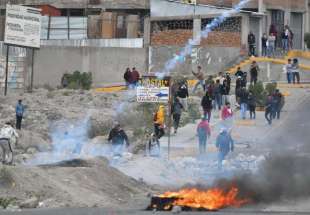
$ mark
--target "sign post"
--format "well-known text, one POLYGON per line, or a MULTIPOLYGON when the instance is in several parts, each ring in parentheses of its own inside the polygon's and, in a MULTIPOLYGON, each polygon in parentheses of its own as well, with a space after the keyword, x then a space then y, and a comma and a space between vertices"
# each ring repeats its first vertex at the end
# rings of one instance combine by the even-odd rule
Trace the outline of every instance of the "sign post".
POLYGON ((161 79, 155 76, 143 76, 140 82, 141 86, 137 87, 137 102, 142 103, 164 103, 168 104, 169 117, 168 122, 168 160, 170 156, 171 133, 171 81, 171 77, 167 76, 161 79))
MULTIPOLYGON (((6 7, 5 33, 4 38, 4 43, 8 46, 8 50, 10 46, 16 46, 28 48, 32 48, 32 63, 31 82, 30 86, 32 91, 33 83, 33 67, 34 49, 40 49, 41 27, 41 10, 36 8, 7 4, 6 7)), ((5 91, 5 96, 7 92, 7 84, 8 74, 8 57, 9 52, 7 50, 7 61, 5 91)))
POLYGON ((8 82, 8 75, 9 59, 9 51, 10 47, 9 45, 5 46, 7 47, 6 54, 6 63, 5 78, 5 83, 4 96, 8 95, 7 94, 8 82))

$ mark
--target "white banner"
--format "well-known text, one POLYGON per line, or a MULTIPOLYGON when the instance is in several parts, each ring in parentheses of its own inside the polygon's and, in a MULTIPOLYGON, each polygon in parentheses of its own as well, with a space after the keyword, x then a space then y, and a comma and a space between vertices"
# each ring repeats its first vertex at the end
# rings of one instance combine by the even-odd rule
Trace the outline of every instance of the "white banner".
POLYGON ((144 103, 168 103, 169 101, 169 87, 137 87, 137 102, 144 103))
POLYGON ((6 9, 5 36, 4 41, 6 44, 10 44, 19 46, 35 48, 40 48, 41 26, 41 10, 36 8, 26 7, 17 5, 13 5, 7 4, 6 9))

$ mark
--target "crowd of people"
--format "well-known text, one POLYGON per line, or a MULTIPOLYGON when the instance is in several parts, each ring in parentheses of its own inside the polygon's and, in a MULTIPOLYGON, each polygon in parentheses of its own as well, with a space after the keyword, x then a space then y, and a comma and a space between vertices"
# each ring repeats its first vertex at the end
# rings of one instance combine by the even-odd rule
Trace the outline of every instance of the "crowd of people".
MULTIPOLYGON (((261 44, 262 56, 265 57, 275 57, 276 55, 276 48, 281 46, 282 50, 283 55, 293 48, 293 44, 294 34, 288 25, 285 25, 281 34, 278 33, 276 28, 275 25, 271 25, 269 30, 269 34, 265 33, 263 35, 261 39, 261 44)), ((249 56, 255 56, 257 55, 256 46, 257 41, 256 37, 252 31, 251 30, 248 36, 248 52, 249 56)))

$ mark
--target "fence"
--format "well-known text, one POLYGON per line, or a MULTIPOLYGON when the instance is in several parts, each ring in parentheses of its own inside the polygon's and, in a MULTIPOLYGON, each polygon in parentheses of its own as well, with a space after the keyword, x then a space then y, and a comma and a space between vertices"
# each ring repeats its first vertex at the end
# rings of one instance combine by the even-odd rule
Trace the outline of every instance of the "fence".
MULTIPOLYGON (((10 47, 9 53, 8 74, 8 88, 11 89, 23 89, 25 86, 25 82, 27 78, 26 69, 26 48, 10 47)), ((6 60, 6 49, 7 47, 2 43, 0 43, 0 88, 4 88, 5 84, 6 60)))

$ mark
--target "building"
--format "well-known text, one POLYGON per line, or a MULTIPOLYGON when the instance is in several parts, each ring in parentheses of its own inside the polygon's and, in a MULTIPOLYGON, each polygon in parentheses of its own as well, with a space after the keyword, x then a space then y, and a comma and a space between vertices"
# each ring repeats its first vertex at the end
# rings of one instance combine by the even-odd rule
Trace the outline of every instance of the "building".
MULTIPOLYGON (((223 70, 231 64, 230 62, 234 61, 237 52, 237 56, 247 53, 247 36, 251 30, 256 36, 256 40, 257 54, 261 53, 261 38, 264 33, 268 33, 272 25, 276 27, 278 34, 277 46, 281 46, 281 34, 285 25, 288 25, 294 33, 293 49, 304 49, 304 33, 309 31, 309 0, 281 0, 277 1, 271 0, 254 0, 246 4, 239 13, 235 13, 226 20, 219 26, 209 33, 207 38, 201 40, 192 54, 198 61, 194 60, 191 62, 185 59, 185 65, 176 69, 182 70, 186 73, 195 67, 188 64, 194 63, 193 65, 198 63, 203 65, 209 71, 218 71, 223 70), (200 53, 196 54, 198 48, 200 53)), ((172 46, 176 50, 184 46, 191 39, 196 37, 213 18, 217 17, 226 12, 236 5, 240 1, 228 0, 217 1, 213 0, 197 0, 197 5, 189 4, 184 4, 180 1, 151 0, 151 27, 150 46, 152 50, 151 55, 151 70, 157 70, 165 65, 159 64, 160 55, 154 50, 172 49, 172 46), (174 10, 169 9, 174 7, 174 10)))

